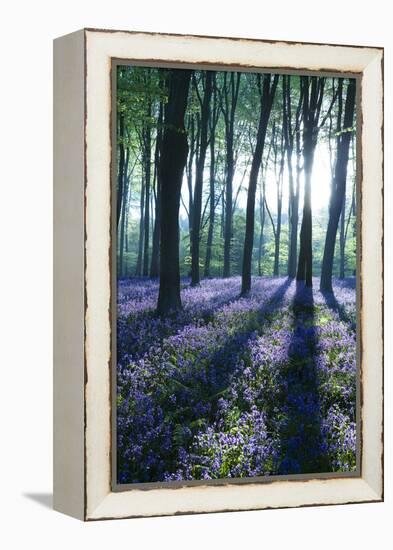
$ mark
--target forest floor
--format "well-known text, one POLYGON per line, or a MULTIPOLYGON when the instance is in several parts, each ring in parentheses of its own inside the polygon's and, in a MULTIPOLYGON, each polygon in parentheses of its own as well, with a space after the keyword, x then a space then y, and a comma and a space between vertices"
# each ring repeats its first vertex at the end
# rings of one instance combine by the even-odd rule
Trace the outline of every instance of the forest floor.
POLYGON ((154 315, 159 285, 156 280, 134 278, 118 281, 118 358, 117 421, 118 483, 127 483, 178 480, 232 478, 287 474, 332 472, 354 470, 356 465, 356 295, 354 278, 334 281, 334 293, 324 294, 316 290, 320 281, 315 278, 313 291, 285 277, 254 277, 249 298, 239 298, 241 278, 203 280, 200 287, 191 288, 187 280, 182 280, 183 311, 162 319, 154 315))

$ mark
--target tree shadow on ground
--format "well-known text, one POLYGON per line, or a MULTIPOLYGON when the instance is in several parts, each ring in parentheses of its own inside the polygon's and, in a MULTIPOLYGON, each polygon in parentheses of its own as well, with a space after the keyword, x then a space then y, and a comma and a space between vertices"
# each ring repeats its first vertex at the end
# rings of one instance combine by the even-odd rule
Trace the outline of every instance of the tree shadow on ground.
MULTIPOLYGON (((282 305, 286 292, 292 283, 292 279, 285 279, 283 283, 269 296, 268 301, 264 298, 259 309, 253 310, 249 321, 245 323, 241 330, 226 338, 224 342, 209 355, 208 351, 202 350, 202 359, 197 356, 192 358, 186 370, 179 369, 176 376, 172 375, 167 377, 161 398, 160 407, 165 413, 165 418, 176 426, 175 438, 178 445, 187 447, 191 440, 193 434, 197 433, 203 426, 211 425, 215 419, 219 399, 228 390, 233 378, 235 371, 239 366, 240 359, 251 339, 268 327, 274 317, 272 313, 282 305)), ((176 444, 166 449, 161 444, 160 451, 160 458, 165 464, 165 470, 176 471, 178 457, 176 444)), ((246 299, 239 297, 230 301, 235 302, 246 299)), ((160 400, 160 395, 156 394, 155 398, 160 400)), ((159 473, 155 478, 159 479, 159 473)))
MULTIPOLYGON (((128 361, 131 356, 134 361, 143 356, 153 344, 161 343, 167 338, 178 333, 188 325, 195 323, 195 316, 192 308, 186 308, 169 314, 163 318, 157 315, 155 309, 137 311, 126 318, 122 317, 117 319, 117 329, 118 333, 117 344, 117 357, 118 363, 123 363, 124 358, 128 361), (150 330, 145 331, 144 326, 154 326, 158 328, 157 332, 150 334, 150 330), (140 334, 145 334, 144 339, 141 343, 140 334)), ((205 307, 198 312, 198 321, 204 324, 208 324, 220 310, 231 304, 243 299, 236 290, 227 293, 221 300, 214 296, 206 302, 205 307)), ((288 277, 263 304, 259 312, 259 316, 263 315, 280 303, 292 281, 288 277)), ((234 337, 235 341, 238 335, 241 342, 249 330, 247 325, 242 332, 234 337)))
MULTIPOLYGON (((162 343, 165 339, 178 333, 187 326, 195 323, 195 313, 192 307, 186 307, 179 311, 174 311, 162 317, 157 314, 155 308, 143 310, 132 313, 126 317, 122 316, 117 318, 117 333, 122 336, 117 338, 117 357, 118 363, 122 363, 124 358, 136 360, 143 356, 152 344, 162 343), (154 326, 157 330, 152 334, 150 330, 144 331, 145 326, 151 327, 154 326), (141 341, 140 334, 146 334, 142 343, 141 341)), ((239 299, 237 292, 232 292, 222 298, 214 296, 209 300, 206 301, 205 307, 199 310, 197 320, 200 323, 207 324, 213 320, 215 314, 221 309, 239 299)), ((158 288, 155 292, 158 294, 158 288)))
MULTIPOLYGON (((214 352, 210 360, 210 369, 214 370, 216 376, 214 385, 207 390, 211 395, 216 396, 215 402, 228 389, 233 379, 233 375, 239 365, 239 358, 244 354, 245 350, 249 344, 251 338, 261 334, 269 325, 274 320, 271 314, 282 306, 286 292, 293 282, 288 277, 277 289, 261 307, 256 313, 256 317, 252 317, 249 321, 245 323, 243 329, 227 339, 224 344, 218 350, 214 352)), ((202 395, 198 396, 195 395, 194 399, 202 399, 206 398, 206 388, 204 386, 202 395)), ((216 411, 215 404, 213 401, 211 411, 211 420, 213 420, 216 411)), ((239 297, 237 300, 248 299, 239 297)))
POLYGON ((340 320, 348 324, 352 324, 352 320, 348 314, 344 306, 337 301, 334 291, 329 291, 321 290, 320 292, 324 298, 326 305, 333 311, 338 314, 340 320))
POLYGON ((317 334, 315 324, 315 311, 312 288, 306 287, 303 282, 297 282, 295 295, 293 301, 293 331, 288 352, 289 359, 283 370, 285 394, 283 398, 283 407, 281 412, 285 414, 281 429, 281 435, 282 461, 278 468, 278 474, 320 473, 330 471, 330 465, 328 459, 322 451, 322 433, 321 416, 316 365, 316 358, 317 334))

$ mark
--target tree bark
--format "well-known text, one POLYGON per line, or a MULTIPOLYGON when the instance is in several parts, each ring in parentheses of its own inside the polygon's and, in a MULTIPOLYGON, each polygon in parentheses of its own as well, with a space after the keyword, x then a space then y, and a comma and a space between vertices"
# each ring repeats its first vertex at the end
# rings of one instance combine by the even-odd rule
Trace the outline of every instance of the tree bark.
POLYGON ((289 242, 288 249, 288 275, 291 279, 296 277, 297 254, 298 222, 299 218, 299 193, 300 171, 299 161, 300 153, 300 141, 299 137, 301 108, 303 99, 300 92, 299 99, 296 111, 294 130, 292 127, 292 112, 291 77, 283 75, 283 131, 288 173, 289 189, 288 220, 288 238, 289 242), (292 161, 295 145, 296 143, 296 187, 293 171, 292 161))
POLYGON ((194 195, 194 208, 193 217, 192 240, 191 284, 192 287, 200 284, 200 270, 199 266, 200 256, 200 233, 203 186, 203 178, 206 155, 208 144, 208 128, 210 113, 210 103, 212 92, 212 71, 206 71, 205 82, 205 88, 203 100, 201 107, 200 128, 200 144, 196 167, 196 173, 194 195))
POLYGON ((143 143, 144 151, 145 190, 144 224, 144 244, 143 267, 143 276, 148 276, 149 268, 149 255, 150 221, 150 198, 151 176, 151 128, 150 124, 151 110, 152 106, 149 100, 147 108, 147 116, 148 120, 145 122, 143 143))
POLYGON ((332 276, 334 253, 338 225, 346 190, 347 164, 348 164, 349 148, 351 138, 354 114, 355 104, 356 87, 355 80, 351 79, 348 84, 345 105, 343 127, 342 131, 337 138, 337 155, 336 159, 329 213, 329 218, 324 249, 320 287, 324 291, 332 291, 332 276))
POLYGON ((215 142, 214 131, 212 131, 210 139, 210 165, 209 176, 210 208, 209 221, 207 241, 206 248, 206 252, 204 272, 204 277, 210 277, 210 267, 212 254, 213 236, 214 231, 215 211, 215 142))
POLYGON ((306 77, 301 77, 301 83, 303 94, 303 146, 304 168, 304 195, 303 216, 300 234, 300 247, 297 274, 297 281, 305 281, 306 287, 312 287, 312 218, 311 195, 311 187, 312 173, 315 149, 318 138, 318 126, 323 96, 324 86, 325 81, 324 77, 306 77))
POLYGON ((142 174, 141 190, 140 201, 140 211, 139 230, 138 251, 136 267, 135 274, 138 278, 142 275, 143 257, 143 252, 144 248, 143 244, 144 240, 144 211, 145 193, 145 189, 144 174, 142 174))
POLYGON ((117 200, 117 227, 120 220, 121 212, 123 197, 124 173, 125 157, 125 150, 124 141, 125 137, 124 118, 124 114, 120 112, 119 117, 119 160, 118 177, 117 200))
POLYGON ((129 149, 127 149, 124 170, 123 193, 123 198, 121 208, 120 228, 119 251, 119 273, 120 277, 124 277, 124 267, 123 260, 124 256, 125 240, 125 231, 127 216, 129 185, 128 167, 129 163, 129 149))
POLYGON ((213 240, 215 216, 215 184, 216 170, 215 147, 215 134, 218 118, 218 114, 216 92, 216 73, 212 72, 213 104, 210 128, 210 157, 209 180, 209 191, 210 195, 208 236, 207 237, 206 252, 204 272, 204 277, 210 277, 210 268, 212 253, 213 240))
POLYGON ((229 277, 231 269, 231 246, 233 226, 233 212, 232 208, 233 196, 233 181, 235 165, 234 154, 234 128, 235 114, 239 91, 241 74, 238 72, 235 78, 235 73, 230 73, 230 102, 228 97, 227 80, 227 72, 224 75, 224 101, 222 106, 224 115, 225 125, 226 153, 226 178, 224 232, 224 258, 223 277, 229 277))
MULTIPOLYGON (((263 88, 261 96, 260 114, 258 127, 256 144, 253 157, 250 173, 247 199, 246 222, 242 272, 242 282, 241 295, 246 296, 251 288, 251 274, 252 256, 254 237, 255 209, 255 197, 259 171, 261 163, 267 128, 274 97, 278 80, 278 75, 274 76, 272 85, 270 74, 265 74, 263 78, 263 88)), ((256 77, 260 80, 260 74, 256 77)))
POLYGON ((345 227, 346 199, 344 194, 341 211, 340 220, 340 263, 339 278, 344 280, 345 274, 345 227))
POLYGON ((264 235, 265 213, 265 185, 264 174, 262 179, 260 192, 259 199, 260 226, 259 244, 258 251, 258 275, 262 277, 262 259, 264 252, 264 235))
POLYGON ((188 216, 189 238, 189 257, 192 258, 192 231, 193 227, 194 197, 194 189, 193 191, 194 183, 193 173, 194 165, 194 159, 197 153, 199 135, 198 137, 199 126, 197 121, 197 129, 195 129, 195 114, 191 113, 188 117, 188 124, 187 129, 189 136, 189 149, 186 169, 188 192, 188 211, 187 209, 188 216))
MULTIPOLYGON (((278 277, 279 273, 280 243, 281 236, 282 214, 282 201, 283 179, 283 172, 285 160, 285 153, 283 145, 283 129, 281 129, 281 144, 279 149, 281 157, 280 159, 278 175, 276 173, 276 188, 277 210, 277 217, 275 237, 275 249, 274 258, 273 275, 278 277)), ((278 156, 277 146, 276 145, 275 158, 275 168, 276 168, 278 156)))
POLYGON ((159 169, 159 164, 162 136, 163 114, 163 102, 161 99, 159 109, 155 154, 155 176, 156 186, 155 209, 155 216, 153 233, 152 244, 152 250, 150 270, 150 277, 154 278, 159 276, 160 248, 160 213, 161 191, 161 181, 159 169))
POLYGON ((187 138, 184 125, 184 119, 192 70, 174 69, 169 71, 169 96, 165 111, 165 123, 159 167, 161 179, 161 201, 160 224, 161 246, 160 269, 160 282, 157 309, 158 314, 165 315, 172 311, 181 309, 179 255, 179 212, 181 188, 184 169, 187 160, 188 148, 187 138))
MULTIPOLYGON (((126 211, 125 220, 125 224, 124 245, 124 250, 127 254, 129 251, 129 234, 128 230, 129 218, 130 200, 131 190, 130 188, 127 197, 126 211)), ((131 177, 129 183, 131 189, 131 177)))

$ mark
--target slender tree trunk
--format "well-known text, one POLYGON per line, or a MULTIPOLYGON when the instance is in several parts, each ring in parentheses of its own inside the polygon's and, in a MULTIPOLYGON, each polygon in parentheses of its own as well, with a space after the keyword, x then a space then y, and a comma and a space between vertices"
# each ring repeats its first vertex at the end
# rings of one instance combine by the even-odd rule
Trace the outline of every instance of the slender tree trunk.
POLYGON ((125 148, 124 141, 125 137, 124 118, 124 114, 120 112, 119 117, 119 160, 118 177, 117 200, 117 227, 120 220, 121 212, 123 197, 123 191, 125 167, 125 148))
POLYGON ((127 182, 124 188, 124 198, 122 202, 121 216, 120 220, 120 224, 119 255, 119 261, 118 272, 121 279, 124 275, 124 258, 125 236, 125 230, 126 208, 127 182))
POLYGON ((123 260, 124 256, 125 238, 125 230, 127 215, 129 184, 128 168, 129 162, 129 149, 127 149, 124 170, 123 193, 123 198, 121 206, 120 230, 119 249, 119 273, 120 277, 124 277, 124 267, 123 260))
POLYGON ((214 149, 215 147, 215 143, 214 130, 210 137, 210 163, 209 178, 210 190, 209 188, 210 196, 210 200, 209 209, 210 207, 208 232, 206 248, 206 252, 204 274, 206 278, 210 277, 210 266, 212 253, 213 237, 214 230, 215 212, 215 153, 214 149))
POLYGON ((308 143, 304 150, 304 172, 305 176, 304 195, 303 216, 300 234, 300 246, 297 276, 297 281, 306 281, 306 286, 311 287, 312 285, 312 220, 311 197, 311 183, 313 160, 313 150, 308 143))
POLYGON ((140 211, 139 230, 138 251, 136 267, 135 274, 137 277, 142 275, 143 257, 143 253, 144 245, 143 247, 144 235, 144 210, 145 188, 144 175, 142 174, 141 190, 140 203, 140 211))
POLYGON ((225 124, 226 150, 226 174, 225 197, 224 241, 224 258, 223 277, 229 277, 231 270, 231 246, 233 227, 233 180, 235 167, 234 150, 234 130, 235 114, 239 91, 241 74, 237 72, 237 75, 230 73, 230 95, 227 88, 227 73, 224 74, 224 101, 225 107, 223 108, 225 124))
MULTIPOLYGON (((132 174, 130 174, 129 179, 129 186, 128 190, 127 199, 125 221, 124 245, 124 253, 128 253, 130 249, 129 241, 130 237, 129 232, 130 210, 131 201, 132 183, 132 174)), ((127 258, 125 258, 123 265, 123 277, 127 277, 129 273, 127 258)))
POLYGON ((259 244, 258 251, 258 275, 262 277, 262 259, 264 252, 264 235, 265 213, 265 180, 263 175, 262 179, 260 192, 259 199, 260 226, 259 244))
MULTIPOLYGON (((130 188, 127 196, 127 201, 125 217, 125 227, 124 244, 124 248, 126 253, 130 252, 129 251, 129 236, 128 232, 129 218, 130 198, 131 190, 130 188)), ((131 188, 131 179, 130 181, 130 186, 131 188)))
POLYGON ((196 152, 197 144, 198 139, 195 130, 195 119, 194 114, 190 114, 188 118, 189 118, 188 128, 189 136, 189 150, 186 169, 188 190, 188 216, 189 238, 189 253, 190 259, 192 256, 192 240, 193 218, 194 208, 193 173, 194 160, 196 152))
MULTIPOLYGON (((356 180, 354 180, 352 188, 351 197, 352 195, 351 202, 351 203, 346 223, 344 234, 344 244, 343 242, 344 251, 345 253, 345 250, 349 228, 352 217, 353 214, 354 218, 356 216, 355 211, 355 206, 356 184, 356 180)), ((345 263, 344 265, 344 272, 345 270, 345 263)), ((356 230, 355 233, 355 239, 356 237, 356 230)), ((352 143, 353 145, 353 141, 352 139, 352 143)), ((355 222, 354 225, 356 225, 355 222)))
POLYGON ((345 275, 345 225, 346 203, 346 198, 344 194, 340 219, 340 270, 339 275, 340 279, 344 279, 345 275))
POLYGON ((279 276, 279 269, 280 247, 281 231, 282 209, 282 192, 280 188, 278 188, 277 193, 277 220, 276 227, 275 244, 274 263, 274 267, 273 272, 274 276, 279 276))
POLYGON ((160 153, 162 138, 163 112, 163 102, 160 101, 158 120, 158 125, 156 141, 155 156, 155 173, 156 189, 155 212, 155 216, 153 233, 152 244, 152 252, 150 270, 150 277, 154 278, 159 276, 160 248, 160 213, 161 191, 161 181, 159 169, 159 165, 160 153))
POLYGON ((191 277, 191 285, 196 287, 200 282, 200 270, 199 266, 200 254, 200 231, 202 203, 203 180, 205 161, 208 144, 208 129, 210 113, 210 103, 212 92, 212 72, 207 70, 205 80, 205 88, 203 100, 201 107, 200 130, 200 142, 199 151, 196 168, 196 174, 194 196, 194 207, 192 237, 192 254, 191 277))
POLYGON ((152 249, 150 269, 150 277, 155 278, 159 276, 160 250, 160 213, 161 191, 160 181, 157 177, 157 186, 155 208, 155 216, 153 232, 152 245, 152 249))
POLYGON ((332 291, 332 276, 334 252, 339 220, 345 195, 346 187, 347 168, 350 144, 354 114, 356 89, 355 80, 351 79, 348 85, 345 106, 343 129, 341 133, 338 137, 337 150, 337 157, 336 159, 329 213, 329 218, 325 242, 320 285, 321 290, 328 291, 332 291))
MULTIPOLYGON (((150 227, 150 198, 151 176, 151 132, 150 121, 145 122, 144 135, 144 160, 145 182, 145 196, 144 219, 144 244, 143 267, 143 276, 148 276, 149 266, 149 249, 150 227)), ((147 109, 147 116, 149 120, 151 116, 151 102, 149 102, 147 109)))
MULTIPOLYGON (((224 237, 225 231, 225 198, 226 186, 224 186, 221 196, 221 205, 220 228, 220 238, 222 243, 226 242, 225 241, 224 237)), ((223 277, 224 275, 224 247, 220 247, 220 254, 219 258, 220 262, 220 276, 223 277)))
POLYGON ((321 109, 325 81, 323 77, 301 77, 301 85, 303 93, 303 145, 304 167, 304 195, 303 216, 300 234, 300 247, 297 274, 297 281, 305 281, 306 287, 312 287, 312 219, 311 196, 311 189, 312 173, 315 149, 318 138, 318 131, 319 117, 321 109))
MULTIPOLYGON (((278 174, 276 182, 277 213, 277 217, 275 237, 275 247, 274 260, 273 275, 278 277, 279 273, 280 245, 281 234, 282 216, 282 199, 283 177, 283 172, 285 160, 285 151, 283 145, 283 130, 282 128, 281 133, 280 155, 281 155, 278 174)), ((276 168, 278 155, 277 147, 276 145, 275 158, 275 166, 276 168)))
POLYGON ((298 158, 296 164, 296 191, 294 195, 292 204, 291 213, 291 224, 290 247, 291 251, 290 264, 288 271, 288 275, 291 279, 296 277, 297 263, 298 234, 299 216, 299 202, 300 180, 301 170, 299 161, 300 155, 300 149, 299 147, 298 158))
POLYGON ((296 275, 297 255, 298 221, 299 217, 299 191, 300 171, 299 167, 300 147, 300 139, 299 135, 300 125, 300 119, 302 103, 302 93, 299 94, 299 99, 296 111, 294 131, 292 128, 292 114, 291 91, 291 77, 283 75, 283 131, 288 173, 289 189, 288 218, 288 237, 289 241, 288 248, 288 276, 293 279, 296 275), (292 161, 293 157, 294 143, 296 143, 296 153, 297 157, 296 168, 296 188, 295 185, 292 161))
MULTIPOLYGON (((257 139, 252 162, 250 173, 247 199, 246 220, 246 226, 244 246, 242 274, 242 286, 241 293, 243 296, 248 294, 251 288, 251 275, 252 257, 254 237, 255 209, 255 199, 258 176, 262 158, 267 128, 278 79, 278 75, 274 76, 272 86, 271 83, 271 74, 265 74, 263 78, 263 90, 261 96, 260 116, 258 126, 257 139)), ((256 77, 260 80, 260 74, 256 77)))
POLYGON ((271 138, 265 161, 265 163, 262 162, 261 167, 261 178, 259 198, 259 205, 260 227, 259 241, 258 252, 258 275, 262 277, 262 259, 264 255, 264 241, 265 243, 264 235, 264 231, 266 215, 266 174, 268 169, 270 156, 272 148, 272 140, 271 138))
POLYGON ((210 128, 210 157, 209 180, 209 192, 210 196, 209 213, 209 221, 206 251, 204 274, 206 278, 210 277, 210 268, 212 253, 213 240, 215 216, 215 184, 216 170, 215 147, 215 134, 218 117, 217 113, 216 88, 215 84, 216 82, 216 74, 214 71, 212 74, 213 102, 213 106, 210 128))
POLYGON ((232 230, 233 220, 232 211, 233 189, 233 177, 234 173, 233 158, 233 152, 232 143, 227 146, 227 153, 231 158, 227 160, 227 176, 226 180, 225 203, 224 233, 224 258, 223 277, 230 277, 230 270, 232 230))
POLYGON ((179 255, 179 212, 181 188, 184 169, 187 160, 188 148, 187 138, 184 125, 184 117, 186 109, 190 80, 192 71, 188 70, 174 69, 169 71, 169 96, 165 111, 165 127, 163 136, 159 168, 161 180, 161 207, 160 224, 161 246, 160 269, 160 282, 157 309, 158 314, 163 315, 167 314, 171 311, 181 309, 179 255))

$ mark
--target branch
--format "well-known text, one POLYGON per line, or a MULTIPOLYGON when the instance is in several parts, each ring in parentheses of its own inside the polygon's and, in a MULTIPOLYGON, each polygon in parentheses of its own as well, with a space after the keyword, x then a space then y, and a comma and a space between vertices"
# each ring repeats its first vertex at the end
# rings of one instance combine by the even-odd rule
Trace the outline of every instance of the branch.
POLYGON ((329 115, 337 98, 338 94, 338 89, 337 89, 334 94, 333 96, 329 107, 318 128, 319 131, 324 125, 329 115))
POLYGON ((272 216, 268 207, 267 200, 266 202, 266 198, 264 195, 264 200, 265 206, 269 216, 272 226, 274 236, 276 239, 276 231, 274 222, 272 216))
POLYGON ((186 205, 185 204, 182 194, 180 196, 182 204, 186 211, 188 217, 189 219, 189 212, 186 205))

